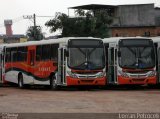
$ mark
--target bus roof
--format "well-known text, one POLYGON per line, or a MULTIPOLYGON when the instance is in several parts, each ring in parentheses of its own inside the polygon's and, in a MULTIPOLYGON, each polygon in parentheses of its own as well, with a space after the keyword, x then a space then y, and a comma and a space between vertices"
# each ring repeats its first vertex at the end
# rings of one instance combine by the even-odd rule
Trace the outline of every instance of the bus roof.
POLYGON ((2 44, 0 47, 4 48, 2 47, 6 46, 4 47, 12 47, 27 46, 35 45, 48 44, 53 44, 62 43, 67 44, 68 40, 73 39, 94 39, 98 40, 99 39, 100 41, 100 38, 86 37, 66 37, 62 38, 54 39, 45 40, 35 41, 31 41, 20 43, 5 44, 2 44))
POLYGON ((119 40, 122 39, 153 39, 151 38, 145 37, 141 37, 137 36, 139 37, 114 37, 106 38, 102 39, 104 43, 114 43, 118 44, 119 40))
POLYGON ((160 42, 160 36, 158 37, 152 37, 150 38, 154 41, 152 42, 160 42))

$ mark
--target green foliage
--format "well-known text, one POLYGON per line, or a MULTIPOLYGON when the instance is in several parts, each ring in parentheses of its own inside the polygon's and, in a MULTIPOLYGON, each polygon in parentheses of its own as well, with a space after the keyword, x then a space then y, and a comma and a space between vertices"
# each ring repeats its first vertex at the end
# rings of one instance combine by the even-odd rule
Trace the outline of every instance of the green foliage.
POLYGON ((29 40, 33 41, 38 40, 42 40, 43 38, 43 36, 42 31, 40 26, 30 26, 27 30, 26 34, 29 39, 29 40))
POLYGON ((62 30, 62 36, 65 37, 72 37, 70 36, 78 37, 78 36, 82 37, 86 37, 90 36, 95 37, 102 37, 100 38, 108 37, 108 26, 112 23, 112 19, 111 18, 106 10, 88 11, 86 11, 79 9, 75 11, 75 16, 77 16, 73 18, 69 18, 66 14, 62 13, 56 13, 55 18, 51 20, 47 21, 45 25, 48 27, 50 27, 50 31, 53 32, 57 31, 58 30, 62 30))

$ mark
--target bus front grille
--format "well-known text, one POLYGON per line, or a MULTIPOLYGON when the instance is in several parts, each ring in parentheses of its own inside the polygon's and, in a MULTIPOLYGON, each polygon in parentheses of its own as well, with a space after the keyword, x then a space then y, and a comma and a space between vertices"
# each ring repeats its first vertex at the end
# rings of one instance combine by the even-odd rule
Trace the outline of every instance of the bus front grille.
POLYGON ((139 78, 137 79, 136 77, 135 79, 131 79, 136 82, 140 81, 144 81, 146 79, 144 78, 139 78))
POLYGON ((78 76, 78 78, 85 79, 97 78, 95 77, 97 76, 78 76))

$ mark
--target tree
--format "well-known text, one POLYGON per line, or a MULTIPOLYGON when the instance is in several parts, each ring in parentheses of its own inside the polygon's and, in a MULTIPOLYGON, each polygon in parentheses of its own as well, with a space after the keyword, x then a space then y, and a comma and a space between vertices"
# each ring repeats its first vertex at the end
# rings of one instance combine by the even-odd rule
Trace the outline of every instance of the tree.
POLYGON ((108 14, 108 11, 104 10, 91 11, 93 10, 86 11, 79 9, 78 8, 75 12, 75 16, 77 16, 73 18, 69 18, 66 14, 62 13, 56 13, 55 18, 48 21, 47 21, 45 25, 48 27, 50 27, 50 31, 53 32, 58 31, 56 30, 61 30, 62 34, 62 37, 67 37, 72 36, 76 37, 79 36, 83 37, 87 36, 100 37, 105 38, 103 37, 108 37, 108 26, 112 23, 112 19, 111 18, 108 14))
POLYGON ((31 41, 38 40, 42 40, 43 38, 43 36, 42 31, 40 26, 30 26, 27 30, 26 34, 30 41, 31 39, 31 41))

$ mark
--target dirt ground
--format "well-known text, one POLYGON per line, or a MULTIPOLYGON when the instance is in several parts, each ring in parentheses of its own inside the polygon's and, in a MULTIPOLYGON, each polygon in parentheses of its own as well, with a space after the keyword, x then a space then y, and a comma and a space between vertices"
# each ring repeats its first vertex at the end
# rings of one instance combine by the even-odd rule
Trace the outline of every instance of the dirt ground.
POLYGON ((10 87, 6 86, 8 87, 0 87, 0 112, 19 113, 137 113, 137 112, 141 113, 160 112, 160 89, 141 88, 137 89, 129 89, 131 90, 119 88, 117 89, 93 89, 95 88, 81 90, 66 88, 67 89, 62 89, 58 91, 53 91, 43 88, 38 88, 20 89, 16 87, 10 87))

